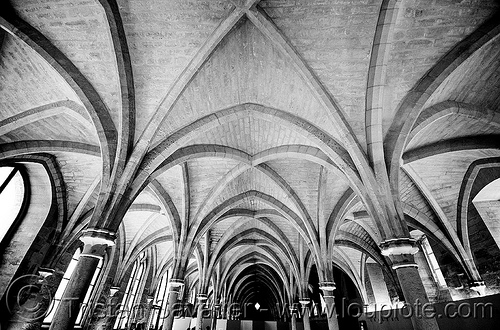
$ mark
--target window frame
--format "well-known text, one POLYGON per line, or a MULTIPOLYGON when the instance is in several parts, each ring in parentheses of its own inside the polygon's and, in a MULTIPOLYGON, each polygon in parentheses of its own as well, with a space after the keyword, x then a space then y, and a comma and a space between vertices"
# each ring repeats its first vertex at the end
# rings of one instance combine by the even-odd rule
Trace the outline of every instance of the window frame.
POLYGON ((158 329, 161 322, 162 325, 167 313, 168 299, 169 285, 171 274, 171 269, 169 268, 161 277, 156 289, 153 301, 151 303, 151 311, 149 316, 148 327, 147 329, 158 329))

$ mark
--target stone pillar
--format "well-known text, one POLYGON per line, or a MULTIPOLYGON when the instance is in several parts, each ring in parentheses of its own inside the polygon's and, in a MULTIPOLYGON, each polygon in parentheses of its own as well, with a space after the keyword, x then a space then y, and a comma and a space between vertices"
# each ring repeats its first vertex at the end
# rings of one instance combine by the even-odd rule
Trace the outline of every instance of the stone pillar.
POLYGON ((117 317, 118 311, 120 308, 120 301, 116 295, 120 291, 120 287, 112 285, 108 291, 106 302, 105 322, 103 328, 104 329, 112 329, 117 317))
POLYGON ((387 305, 384 309, 391 305, 391 301, 386 284, 384 279, 382 267, 377 263, 371 262, 366 262, 366 270, 367 270, 370 282, 375 299, 375 303, 380 307, 383 305, 387 305))
POLYGON ((218 311, 220 307, 220 305, 214 302, 213 311, 211 322, 211 329, 214 330, 216 329, 217 323, 217 317, 218 311))
POLYGON ((296 318, 297 311, 293 306, 291 309, 291 330, 297 330, 297 316, 296 318))
POLYGON ((180 279, 171 279, 169 283, 168 282, 169 290, 168 294, 167 311, 166 316, 164 321, 162 329, 165 330, 172 330, 174 318, 175 317, 174 312, 176 310, 179 294, 183 285, 184 285, 184 280, 180 279))
POLYGON ((311 299, 303 297, 305 298, 300 298, 299 301, 301 305, 302 311, 303 324, 304 330, 311 330, 310 319, 310 311, 309 306, 310 300, 311 299))
POLYGON ((50 330, 66 330, 73 329, 77 317, 79 312, 80 306, 86 294, 100 259, 104 256, 107 247, 114 245, 115 237, 114 233, 101 229, 87 229, 79 239, 84 243, 83 253, 81 253, 76 266, 64 292, 59 305, 50 326, 50 330))
MULTIPOLYGON (((435 317, 429 317, 430 314, 425 315, 424 311, 432 311, 434 310, 428 299, 418 271, 418 266, 415 261, 413 255, 418 252, 418 248, 414 239, 408 238, 402 238, 398 239, 393 239, 382 242, 380 246, 383 255, 388 256, 391 260, 401 286, 404 295, 406 308, 412 308, 412 315, 411 319, 414 330, 438 330, 439 328, 435 317)), ((404 312, 409 314, 409 311, 404 312)))
POLYGON ((197 296, 197 300, 198 304, 197 309, 197 314, 196 329, 199 330, 204 330, 202 329, 203 323, 203 315, 205 308, 205 303, 207 300, 207 294, 201 293, 200 292, 197 296))
POLYGON ((338 321, 336 313, 334 297, 333 291, 335 290, 335 282, 323 282, 319 284, 319 288, 322 290, 324 299, 326 304, 326 310, 329 330, 338 330, 339 328, 338 321))

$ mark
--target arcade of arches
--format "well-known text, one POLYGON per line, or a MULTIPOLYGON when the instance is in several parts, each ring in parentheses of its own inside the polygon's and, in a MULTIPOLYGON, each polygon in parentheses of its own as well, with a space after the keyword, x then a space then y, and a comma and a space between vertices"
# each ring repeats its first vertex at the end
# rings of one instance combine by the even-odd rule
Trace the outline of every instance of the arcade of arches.
MULTIPOLYGON (((383 304, 398 306, 416 301, 435 303, 498 295, 500 287, 500 3, 493 0, 345 0, 10 0, 0 4, 0 265, 1 329, 172 329, 190 318, 192 327, 217 329, 235 320, 275 321, 295 329, 357 329, 358 319, 342 315, 342 299, 376 310, 383 304), (293 306, 320 306, 309 314, 296 313, 293 306), (247 308, 243 313, 231 313, 229 305, 247 308)), ((410 318, 413 329, 439 329, 437 318, 410 318)))

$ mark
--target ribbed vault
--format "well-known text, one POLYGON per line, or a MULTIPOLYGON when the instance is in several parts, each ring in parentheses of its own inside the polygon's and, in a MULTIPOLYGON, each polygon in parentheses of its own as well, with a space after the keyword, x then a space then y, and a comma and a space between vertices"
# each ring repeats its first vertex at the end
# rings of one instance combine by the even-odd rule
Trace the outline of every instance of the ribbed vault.
POLYGON ((424 1, 372 1, 365 3, 314 0, 287 2, 275 0, 222 1, 182 0, 141 2, 129 0, 7 1, 0 10, 0 162, 49 162, 57 228, 52 235, 55 253, 42 266, 64 270, 83 231, 90 228, 113 231, 118 236, 99 293, 111 286, 123 286, 139 256, 148 254, 143 300, 155 293, 163 275, 184 281, 185 300, 191 292, 207 294, 211 300, 253 305, 248 318, 279 319, 278 306, 308 297, 318 300, 319 284, 335 277, 350 282, 335 293, 356 292, 355 299, 369 300, 366 260, 379 265, 393 297, 403 295, 390 259, 381 253, 381 242, 410 237, 408 228, 420 230, 429 240, 450 284, 462 273, 471 281, 481 281, 488 258, 500 261, 500 252, 491 233, 473 206, 473 197, 498 175, 500 151, 500 27, 497 1, 454 2, 437 0, 431 6, 424 1))

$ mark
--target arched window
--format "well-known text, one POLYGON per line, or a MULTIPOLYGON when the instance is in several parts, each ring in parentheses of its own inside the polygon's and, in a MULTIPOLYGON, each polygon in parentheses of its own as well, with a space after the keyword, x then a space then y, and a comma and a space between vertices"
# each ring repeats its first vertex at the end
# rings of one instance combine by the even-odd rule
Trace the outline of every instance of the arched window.
POLYGON ((488 184, 474 197, 473 202, 490 201, 496 201, 500 200, 500 179, 496 179, 488 184))
POLYGON ((0 212, 1 216, 0 227, 0 243, 4 240, 15 221, 17 219, 22 207, 25 196, 25 184, 21 173, 21 169, 17 166, 4 166, 0 168, 0 212))
POLYGON ((433 278, 436 284, 441 287, 446 287, 447 285, 439 265, 430 243, 428 239, 424 233, 419 230, 414 230, 409 234, 419 242, 422 252, 428 265, 431 272, 433 278))
POLYGON ((327 306, 323 296, 323 293, 320 293, 319 298, 320 296, 320 310, 315 309, 315 316, 320 315, 324 313, 326 313, 326 306, 327 306))
POLYGON ((162 320, 166 317, 168 301, 169 284, 168 283, 170 279, 169 275, 170 271, 168 271, 163 275, 162 280, 162 282, 157 294, 157 302, 160 303, 161 309, 160 319, 162 319, 162 320))
POLYGON ((167 311, 169 284, 168 286, 169 278, 170 270, 165 272, 161 278, 160 283, 154 297, 151 315, 150 316, 148 329, 159 329, 159 326, 161 326, 163 321, 166 316, 167 311))
MULTIPOLYGON (((53 299, 52 304, 49 309, 49 314, 45 318, 43 322, 46 323, 51 323, 57 309, 60 303, 66 288, 77 264, 82 250, 80 247, 75 252, 72 258, 55 294, 53 299)), ((103 259, 100 259, 97 267, 82 304, 76 321, 76 325, 81 324, 82 320, 83 313, 84 313, 88 304, 88 301, 91 296, 97 280, 101 271, 103 263, 103 259)))
POLYGON ((190 299, 189 299, 191 304, 195 305, 196 303, 197 288, 195 287, 194 286, 190 295, 190 299))
POLYGON ((134 262, 132 270, 121 304, 121 308, 120 315, 118 315, 114 325, 113 329, 124 329, 128 327, 128 323, 133 310, 136 298, 141 280, 142 279, 146 264, 146 256, 145 252, 142 252, 138 259, 134 262))
MULTIPOLYGON (((490 240, 489 235, 486 235, 481 228, 482 224, 475 224, 471 221, 468 225, 470 231, 469 236, 474 232, 475 237, 484 237, 485 243, 491 246, 494 241, 500 249, 500 226, 498 226, 500 214, 500 179, 496 179, 485 186, 480 190, 474 198, 473 201, 474 208, 476 209, 490 234, 492 239, 491 243, 486 243, 486 240, 490 240), (472 226, 474 226, 475 230, 472 230, 472 226)), ((472 247, 478 245, 471 242, 472 247)), ((491 250, 496 250, 492 246, 491 250)))
POLYGON ((426 257, 430 267, 435 280, 440 286, 445 287, 447 285, 437 260, 430 244, 427 237, 425 235, 421 237, 420 241, 423 252, 426 257))

